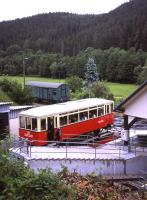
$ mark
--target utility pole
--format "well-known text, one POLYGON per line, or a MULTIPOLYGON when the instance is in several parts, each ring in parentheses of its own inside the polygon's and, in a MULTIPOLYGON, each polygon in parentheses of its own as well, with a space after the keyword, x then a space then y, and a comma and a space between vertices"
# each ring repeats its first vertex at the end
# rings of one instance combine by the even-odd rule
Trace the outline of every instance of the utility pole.
POLYGON ((26 68, 25 63, 26 65, 25 60, 28 60, 28 58, 23 56, 23 84, 25 89, 25 80, 26 72, 26 68))

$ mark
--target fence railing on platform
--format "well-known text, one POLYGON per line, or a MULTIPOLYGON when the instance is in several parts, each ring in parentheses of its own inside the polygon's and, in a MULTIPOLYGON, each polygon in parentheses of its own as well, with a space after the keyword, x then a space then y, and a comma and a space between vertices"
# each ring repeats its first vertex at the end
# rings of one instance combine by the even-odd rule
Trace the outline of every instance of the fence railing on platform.
POLYGON ((24 154, 29 157, 32 157, 36 155, 34 154, 39 154, 40 156, 44 154, 45 154, 47 158, 47 155, 55 155, 59 154, 63 156, 65 158, 70 158, 72 154, 77 155, 82 153, 85 154, 85 158, 87 155, 91 155, 93 159, 96 159, 105 155, 108 157, 111 155, 120 159, 122 158, 129 153, 134 153, 132 154, 136 155, 143 153, 147 153, 147 142, 144 142, 145 146, 140 146, 140 145, 136 143, 131 141, 129 145, 128 146, 124 146, 121 140, 118 144, 114 139, 114 141, 108 144, 100 144, 97 142, 89 142, 91 143, 85 142, 69 142, 49 141, 43 141, 41 140, 36 142, 47 142, 46 148, 41 148, 41 152, 39 148, 37 146, 34 152, 34 146, 32 145, 35 140, 28 141, 30 140, 22 138, 21 138, 15 143, 14 144, 12 150, 19 151, 20 154, 24 154), (89 152, 89 147, 91 147, 91 149, 89 152), (71 147, 75 147, 76 148, 71 148, 71 147))

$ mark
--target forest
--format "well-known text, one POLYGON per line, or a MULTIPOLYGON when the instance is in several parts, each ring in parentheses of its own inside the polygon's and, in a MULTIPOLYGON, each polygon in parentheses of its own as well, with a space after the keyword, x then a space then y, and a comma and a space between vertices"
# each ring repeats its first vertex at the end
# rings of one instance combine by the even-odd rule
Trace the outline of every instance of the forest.
POLYGON ((64 56, 63 54, 55 53, 56 54, 48 53, 44 53, 40 50, 35 52, 31 50, 27 51, 21 51, 19 45, 13 45, 7 49, 4 54, 0 54, 0 75, 10 75, 14 76, 18 75, 22 76, 24 68, 25 66, 25 75, 32 76, 44 77, 62 79, 73 76, 78 76, 83 79, 85 76, 86 64, 89 58, 93 58, 95 61, 100 80, 112 82, 127 83, 137 83, 139 84, 146 80, 147 76, 147 53, 140 50, 137 51, 133 48, 126 50, 118 48, 112 48, 104 50, 100 49, 95 49, 89 46, 85 51, 81 51, 75 56, 64 56))
POLYGON ((19 45, 23 49, 31 49, 34 51, 41 50, 44 52, 57 53, 61 53, 64 55, 69 55, 73 56, 78 54, 81 51, 87 49, 87 47, 92 47, 96 49, 107 49, 111 47, 119 47, 122 49, 128 49, 134 47, 136 50, 141 49, 144 51, 147 51, 147 2, 146 0, 130 0, 130 2, 125 3, 108 13, 99 15, 80 15, 68 13, 47 13, 41 14, 34 16, 15 20, 11 21, 5 21, 0 23, 0 49, 5 51, 8 47, 15 44, 19 45))
POLYGON ((66 13, 45 13, 30 17, 8 21, 4 21, 0 23, 0 75, 22 75, 24 65, 26 75, 56 78, 64 78, 76 75, 84 79, 85 65, 89 58, 93 58, 97 66, 100 80, 104 80, 113 82, 128 83, 142 83, 147 77, 147 12, 147 0, 131 0, 128 2, 123 4, 114 10, 108 13, 99 15, 81 15, 66 13))

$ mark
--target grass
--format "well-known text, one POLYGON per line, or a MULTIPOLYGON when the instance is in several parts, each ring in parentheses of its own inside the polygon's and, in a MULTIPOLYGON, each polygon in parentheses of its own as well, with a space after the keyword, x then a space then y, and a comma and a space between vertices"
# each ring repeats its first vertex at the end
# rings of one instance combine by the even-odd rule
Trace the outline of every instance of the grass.
MULTIPOLYGON (((25 80, 25 82, 30 81, 38 81, 42 82, 40 81, 45 82, 65 82, 65 80, 63 79, 55 79, 40 77, 29 77, 31 76, 27 77, 26 75, 25 80)), ((14 80, 18 82, 23 84, 24 83, 24 79, 23 76, 0 76, 0 80, 6 78, 8 78, 10 80, 14 81, 14 80)))
POLYGON ((138 86, 134 84, 125 84, 106 82, 107 87, 108 87, 116 99, 122 99, 128 97, 138 86))
MULTIPOLYGON (((114 96, 116 100, 120 100, 125 98, 131 94, 137 87, 135 84, 125 84, 115 83, 107 82, 105 83, 110 90, 114 96)), ((26 75, 25 81, 30 81, 28 80, 35 81, 52 82, 65 82, 65 79, 55 79, 39 77, 27 77, 26 75)), ((24 81, 24 78, 20 76, 0 76, 0 80, 4 78, 8 78, 10 80, 15 80, 21 83, 22 85, 24 81)), ((0 102, 4 97, 4 99, 7 98, 7 95, 5 96, 6 95, 0 92, 0 102)))

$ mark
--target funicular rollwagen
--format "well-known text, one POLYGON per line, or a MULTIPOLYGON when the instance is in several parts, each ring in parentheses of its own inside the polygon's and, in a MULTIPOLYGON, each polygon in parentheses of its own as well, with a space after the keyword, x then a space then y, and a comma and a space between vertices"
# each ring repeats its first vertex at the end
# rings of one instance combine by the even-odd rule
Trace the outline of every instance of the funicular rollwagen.
POLYGON ((28 140, 32 141, 31 144, 38 146, 47 145, 49 141, 58 140, 65 141, 71 138, 80 136, 80 135, 88 133, 94 131, 98 133, 100 129, 105 128, 113 124, 114 119, 113 110, 113 105, 114 107, 113 101, 97 98, 89 98, 80 100, 72 101, 51 105, 42 106, 30 109, 26 111, 21 112, 19 118, 20 125, 19 132, 19 136, 23 138, 27 138, 28 140), (58 130, 60 130, 60 137, 57 137, 58 130))

